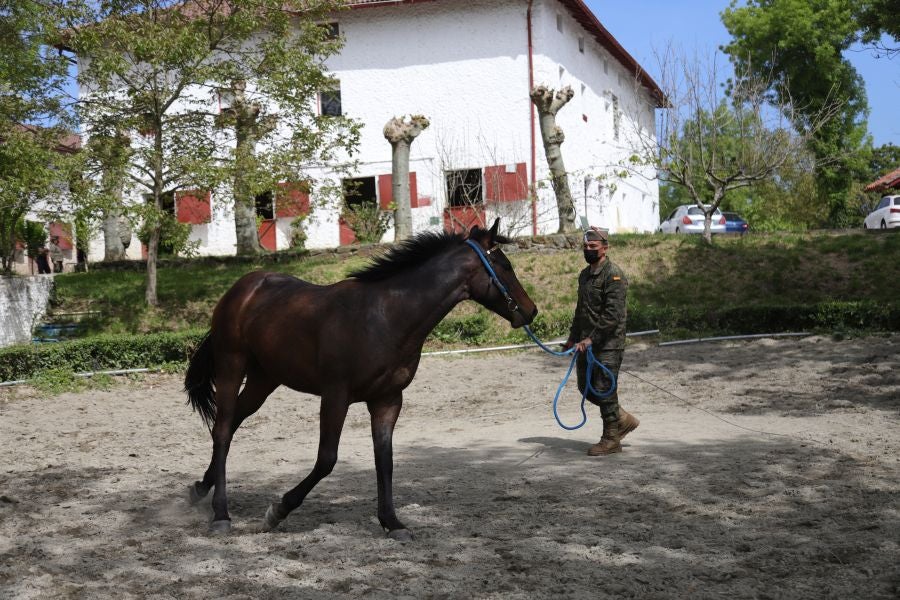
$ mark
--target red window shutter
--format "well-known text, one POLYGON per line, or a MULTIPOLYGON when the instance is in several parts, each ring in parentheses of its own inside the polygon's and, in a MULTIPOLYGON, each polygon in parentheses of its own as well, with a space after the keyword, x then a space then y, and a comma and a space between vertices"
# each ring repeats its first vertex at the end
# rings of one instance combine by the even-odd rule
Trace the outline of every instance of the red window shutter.
POLYGON ((278 188, 275 199, 276 205, 276 218, 295 217, 308 214, 310 207, 310 196, 309 191, 310 187, 307 182, 283 182, 278 184, 278 188))
POLYGON ((210 192, 197 190, 185 190, 176 192, 176 218, 179 223, 200 224, 204 224, 209 222, 211 218, 210 192))
POLYGON ((485 217, 483 208, 475 206, 464 206, 460 207, 449 207, 444 210, 444 226, 445 230, 456 233, 465 233, 475 225, 485 228, 485 217))
POLYGON ((409 175, 410 200, 411 208, 419 208, 417 186, 416 172, 410 172, 409 175))
POLYGON ((486 189, 485 194, 486 201, 515 201, 524 200, 528 198, 527 177, 527 171, 525 163, 516 163, 514 172, 508 172, 505 165, 485 167, 484 172, 484 177, 486 189))
POLYGON ((383 175, 379 175, 377 181, 378 189, 379 205, 382 210, 387 210, 391 202, 393 202, 392 177, 391 173, 383 175))
MULTIPOLYGON (((378 176, 378 186, 379 204, 382 210, 387 210, 391 202, 393 202, 392 177, 391 173, 378 176)), ((430 204, 419 204, 417 190, 417 181, 415 172, 409 172, 410 202, 411 208, 417 208, 420 206, 426 206, 430 204)))
POLYGON ((276 250, 276 219, 270 219, 261 221, 258 230, 258 237, 260 245, 267 250, 274 251, 276 250))
POLYGON ((339 245, 349 245, 356 242, 356 238, 355 233, 346 221, 341 217, 339 220, 339 245))
POLYGON ((61 250, 69 250, 73 248, 71 228, 71 225, 67 223, 57 222, 51 222, 49 225, 49 237, 58 237, 58 245, 61 250))

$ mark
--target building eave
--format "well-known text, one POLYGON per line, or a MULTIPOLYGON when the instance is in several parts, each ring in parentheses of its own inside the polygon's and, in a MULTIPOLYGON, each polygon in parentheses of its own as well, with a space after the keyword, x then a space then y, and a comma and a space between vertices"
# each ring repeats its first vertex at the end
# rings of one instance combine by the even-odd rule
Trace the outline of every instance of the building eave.
POLYGON ((864 190, 867 192, 878 192, 893 189, 900 189, 900 166, 898 168, 890 172, 865 186, 864 190))
POLYGON ((628 69, 655 100, 658 108, 664 108, 668 106, 665 94, 654 80, 603 25, 582 0, 557 0, 568 9, 575 20, 604 48, 617 60, 628 69))

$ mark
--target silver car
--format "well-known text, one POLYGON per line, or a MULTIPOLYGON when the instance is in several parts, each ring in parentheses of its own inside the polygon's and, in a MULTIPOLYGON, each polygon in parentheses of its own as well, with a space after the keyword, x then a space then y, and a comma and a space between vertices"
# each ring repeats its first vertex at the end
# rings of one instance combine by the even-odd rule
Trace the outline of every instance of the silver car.
MULTIPOLYGON (((702 209, 695 205, 680 205, 661 223, 658 230, 663 233, 703 234, 704 230, 704 214, 702 209)), ((712 234, 721 234, 726 232, 726 219, 718 208, 712 214, 710 230, 712 234)))
POLYGON ((891 196, 884 196, 874 210, 864 219, 864 228, 869 229, 885 229, 889 228, 900 227, 900 195, 895 195, 891 196))

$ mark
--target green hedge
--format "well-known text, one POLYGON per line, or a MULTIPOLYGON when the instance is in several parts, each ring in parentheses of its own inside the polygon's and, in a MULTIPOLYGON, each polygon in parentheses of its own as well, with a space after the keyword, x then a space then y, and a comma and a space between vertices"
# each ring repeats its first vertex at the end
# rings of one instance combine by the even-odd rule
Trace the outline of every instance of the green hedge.
POLYGON ((105 335, 51 344, 22 345, 0 350, 0 381, 28 379, 47 369, 61 369, 82 372, 150 367, 170 363, 186 363, 201 340, 206 331, 193 330, 184 332, 137 335, 105 335))
MULTIPOLYGON (((629 306, 628 331, 637 331, 658 329, 662 332, 690 332, 704 336, 738 334, 773 333, 789 331, 900 331, 900 304, 881 304, 873 302, 833 301, 808 305, 732 307, 718 308, 629 306)), ((0 350, 0 381, 28 379, 47 369, 61 369, 79 372, 150 367, 171 363, 186 363, 205 334, 201 329, 186 332, 139 335, 106 335, 52 344, 26 345, 0 350)), ((524 332, 498 324, 485 310, 462 318, 451 317, 442 321, 431 334, 430 339, 449 344, 484 345, 526 340, 524 332)), ((572 311, 560 310, 540 314, 531 327, 542 340, 567 335, 572 311)))
POLYGON ((900 304, 884 304, 866 301, 831 301, 805 305, 707 308, 701 307, 653 307, 641 306, 629 308, 628 331, 658 329, 663 332, 674 330, 686 330, 706 334, 749 334, 807 330, 830 331, 900 331, 900 304))

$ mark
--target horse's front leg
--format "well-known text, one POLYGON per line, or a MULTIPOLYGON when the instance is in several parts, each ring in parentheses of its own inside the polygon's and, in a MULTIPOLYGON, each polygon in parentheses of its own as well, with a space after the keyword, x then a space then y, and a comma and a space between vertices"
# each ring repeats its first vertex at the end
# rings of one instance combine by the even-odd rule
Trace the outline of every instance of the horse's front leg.
POLYGON ((284 495, 279 503, 272 503, 265 516, 264 530, 272 530, 294 510, 300 506, 307 495, 319 481, 331 473, 337 461, 338 447, 343 426, 349 406, 349 397, 345 389, 338 392, 323 393, 321 401, 320 416, 320 438, 317 459, 312 471, 295 487, 284 495))
POLYGON ((377 516, 382 527, 386 529, 390 538, 402 541, 408 541, 413 539, 413 535, 398 519, 395 512, 392 495, 392 473, 393 469, 392 446, 392 434, 402 406, 402 395, 397 393, 396 397, 375 401, 369 401, 367 405, 371 416, 371 423, 377 480, 378 496, 377 516))

